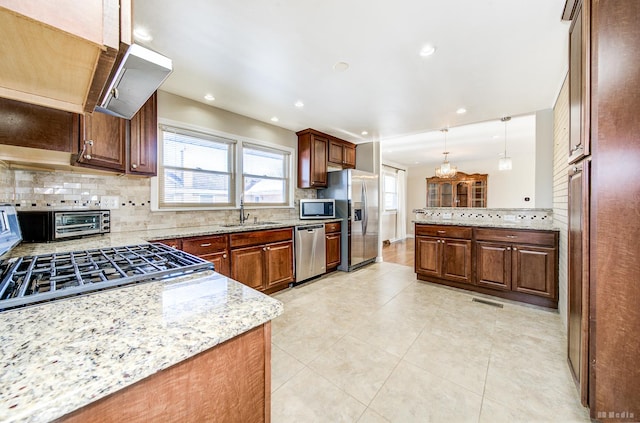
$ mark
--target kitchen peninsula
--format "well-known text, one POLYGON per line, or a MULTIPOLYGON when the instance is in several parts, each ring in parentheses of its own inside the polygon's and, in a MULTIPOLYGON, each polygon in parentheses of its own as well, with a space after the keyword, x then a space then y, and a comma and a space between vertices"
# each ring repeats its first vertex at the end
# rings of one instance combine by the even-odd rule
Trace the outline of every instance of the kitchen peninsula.
MULTIPOLYGON (((271 337, 270 321, 282 313, 283 307, 280 302, 218 273, 206 271, 181 277, 127 286, 0 313, 1 335, 0 356, 3 364, 0 373, 0 422, 51 421, 156 421, 183 418, 196 421, 215 416, 238 421, 267 421, 270 413, 270 359, 271 337)), ((22 244, 10 253, 14 256, 136 244, 161 236, 169 236, 174 233, 174 229, 110 234, 103 236, 45 244, 22 244)), ((183 229, 179 233, 198 234, 229 230, 214 226, 209 228, 183 229)))
POLYGON ((551 308, 558 308, 558 287, 559 231, 553 229, 551 210, 543 209, 499 209, 469 208, 454 210, 450 208, 428 208, 415 210, 415 269, 418 279, 551 308))

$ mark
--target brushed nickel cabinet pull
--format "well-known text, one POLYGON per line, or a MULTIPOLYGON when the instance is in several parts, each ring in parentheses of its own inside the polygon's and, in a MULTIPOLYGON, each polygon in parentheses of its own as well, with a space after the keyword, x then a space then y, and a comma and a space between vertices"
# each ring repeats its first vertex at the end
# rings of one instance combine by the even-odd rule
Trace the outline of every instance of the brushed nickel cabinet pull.
POLYGON ((211 243, 204 243, 199 246, 203 247, 207 247, 211 246, 211 243))

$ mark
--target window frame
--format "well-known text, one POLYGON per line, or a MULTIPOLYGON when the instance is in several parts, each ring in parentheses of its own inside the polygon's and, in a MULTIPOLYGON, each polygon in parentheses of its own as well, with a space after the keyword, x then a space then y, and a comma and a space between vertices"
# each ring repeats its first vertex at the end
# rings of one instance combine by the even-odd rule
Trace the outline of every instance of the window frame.
POLYGON ((383 204, 384 212, 388 214, 397 213, 398 211, 398 180, 397 173, 386 170, 383 171, 382 186, 382 190, 383 204), (386 203, 387 193, 395 195, 395 208, 388 209, 386 203), (386 189, 386 178, 388 177, 393 178, 394 182, 394 191, 389 193, 386 189))
POLYGON ((243 145, 273 150, 281 151, 289 156, 286 170, 287 174, 286 199, 285 203, 253 203, 245 204, 245 208, 250 209, 271 208, 294 208, 294 191, 297 183, 296 174, 293 167, 297 160, 297 153, 295 148, 271 142, 244 137, 212 129, 166 119, 158 119, 158 167, 157 176, 151 177, 151 198, 150 205, 152 211, 165 212, 163 211, 234 210, 240 209, 240 201, 243 191, 243 145), (178 204, 174 205, 165 205, 160 202, 160 186, 163 182, 164 169, 162 153, 163 148, 162 127, 169 127, 188 132, 193 132, 215 138, 221 138, 234 141, 233 150, 233 160, 231 164, 234 170, 230 173, 233 180, 231 200, 230 204, 216 205, 212 203, 194 206, 178 204))
POLYGON ((292 155, 291 151, 287 151, 283 148, 266 145, 248 141, 243 141, 240 147, 240 151, 238 155, 239 165, 238 179, 239 185, 239 193, 244 199, 244 205, 247 207, 287 207, 291 204, 291 197, 292 155), (262 175, 245 174, 244 167, 244 157, 245 149, 260 150, 270 153, 281 153, 285 160, 283 167, 283 178, 262 175), (284 181, 284 201, 276 203, 258 202, 251 202, 247 201, 247 196, 244 190, 244 183, 246 175, 247 176, 269 180, 280 180, 284 181))

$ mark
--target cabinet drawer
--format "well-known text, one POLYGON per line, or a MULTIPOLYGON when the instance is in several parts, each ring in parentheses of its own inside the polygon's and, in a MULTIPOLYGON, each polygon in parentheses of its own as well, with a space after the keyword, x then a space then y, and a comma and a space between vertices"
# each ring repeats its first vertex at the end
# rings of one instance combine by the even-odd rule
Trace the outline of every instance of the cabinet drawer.
POLYGON ((200 256, 227 250, 228 239, 228 235, 216 235, 214 236, 207 236, 182 239, 182 249, 188 253, 200 256))
POLYGON ((341 230, 341 222, 334 222, 330 223, 326 223, 325 226, 325 233, 331 233, 340 232, 341 230))
POLYGON ((172 248, 181 250, 182 248, 182 239, 173 238, 171 239, 162 239, 149 241, 149 242, 154 243, 158 243, 163 244, 172 248))
POLYGON ((293 241, 293 228, 285 228, 283 229, 277 229, 236 233, 230 235, 230 244, 231 248, 245 247, 253 245, 257 245, 283 241, 293 241))
POLYGON ((555 233, 548 231, 535 231, 523 230, 501 229, 476 229, 475 232, 476 240, 481 241, 496 241, 523 244, 547 245, 551 246, 555 246, 555 233))
POLYGON ((416 236, 422 235, 426 236, 443 237, 451 238, 472 239, 472 228, 470 227, 451 226, 439 225, 432 225, 416 224, 416 236))

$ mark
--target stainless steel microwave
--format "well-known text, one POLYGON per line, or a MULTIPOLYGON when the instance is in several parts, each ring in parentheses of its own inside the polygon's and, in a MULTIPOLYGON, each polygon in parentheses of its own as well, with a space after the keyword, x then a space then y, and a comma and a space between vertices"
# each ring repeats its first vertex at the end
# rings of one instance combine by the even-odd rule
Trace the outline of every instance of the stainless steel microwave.
POLYGON ((335 199, 300 199, 300 219, 324 219, 335 218, 335 199))
POLYGON ((28 242, 44 242, 61 240, 78 237, 108 233, 110 232, 110 210, 80 210, 58 211, 51 210, 49 211, 19 211, 18 215, 23 241, 28 242))

